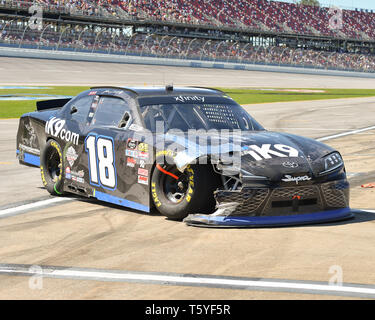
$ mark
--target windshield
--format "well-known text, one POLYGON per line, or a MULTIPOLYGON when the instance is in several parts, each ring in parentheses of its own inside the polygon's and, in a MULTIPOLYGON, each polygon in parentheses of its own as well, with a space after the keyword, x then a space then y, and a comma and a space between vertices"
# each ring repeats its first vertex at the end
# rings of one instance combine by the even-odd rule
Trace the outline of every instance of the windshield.
POLYGON ((163 122, 165 131, 172 129, 178 129, 185 132, 191 129, 202 129, 206 130, 215 129, 219 130, 226 129, 232 130, 255 131, 265 130, 264 128, 251 117, 240 105, 220 104, 158 104, 154 105, 149 105, 141 106, 141 112, 145 122, 146 128, 156 133, 156 125, 158 121, 163 122))

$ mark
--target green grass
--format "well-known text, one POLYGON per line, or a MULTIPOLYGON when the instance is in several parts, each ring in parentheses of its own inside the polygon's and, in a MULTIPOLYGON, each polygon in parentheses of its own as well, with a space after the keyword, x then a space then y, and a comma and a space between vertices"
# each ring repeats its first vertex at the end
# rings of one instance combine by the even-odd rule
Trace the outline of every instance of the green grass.
POLYGON ((248 89, 231 89, 219 88, 224 91, 232 98, 240 104, 251 104, 264 103, 281 102, 300 101, 313 100, 336 99, 346 98, 367 97, 375 96, 375 89, 284 89, 278 88, 271 91, 255 90, 254 88, 248 89), (299 92, 281 91, 284 90, 312 90, 325 91, 323 92, 307 93, 299 92))
MULTIPOLYGON (((70 96, 74 96, 83 91, 89 89, 89 87, 82 87, 64 86, 59 87, 47 87, 50 89, 0 89, 0 96, 5 95, 25 95, 42 94, 57 95, 70 96)), ((0 101, 0 118, 19 118, 22 114, 36 110, 36 100, 25 100, 23 101, 0 101)), ((48 100, 48 97, 41 99, 42 100, 48 100)), ((46 87, 45 85, 40 87, 46 87)))
MULTIPOLYGON (((333 99, 375 96, 375 89, 290 89, 274 88, 270 89, 243 88, 239 89, 219 88, 224 91, 236 101, 241 104, 250 104, 265 103, 280 102, 299 101, 312 100, 333 99), (289 90, 314 90, 314 92, 292 92, 289 90)), ((88 89, 88 87, 78 86, 80 87, 66 86, 55 86, 48 89, 0 89, 0 95, 25 95, 40 94, 61 95, 74 96, 83 91, 88 89)), ((0 101, 0 118, 19 118, 22 114, 36 110, 36 101, 29 101, 0 101)), ((47 96, 44 100, 48 99, 47 96)))

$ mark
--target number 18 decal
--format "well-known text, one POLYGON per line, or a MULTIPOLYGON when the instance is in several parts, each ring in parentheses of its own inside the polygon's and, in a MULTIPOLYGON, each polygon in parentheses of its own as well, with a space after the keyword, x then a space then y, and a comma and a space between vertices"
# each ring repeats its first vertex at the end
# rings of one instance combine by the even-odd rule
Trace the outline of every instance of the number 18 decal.
POLYGON ((112 138, 108 137, 93 135, 89 135, 85 141, 85 149, 88 154, 88 161, 90 177, 90 184, 97 186, 101 186, 112 190, 116 188, 117 180, 116 170, 115 166, 115 162, 114 143, 112 138))

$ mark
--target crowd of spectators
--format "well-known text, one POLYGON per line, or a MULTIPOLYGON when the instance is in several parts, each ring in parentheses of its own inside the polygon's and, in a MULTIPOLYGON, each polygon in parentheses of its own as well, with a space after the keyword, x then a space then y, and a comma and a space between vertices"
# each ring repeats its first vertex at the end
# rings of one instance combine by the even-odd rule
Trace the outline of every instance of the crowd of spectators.
POLYGON ((52 25, 42 30, 29 30, 25 33, 23 28, 14 23, 7 25, 0 20, 0 43, 13 46, 48 49, 53 50, 67 50, 110 53, 112 54, 149 56, 167 58, 206 60, 221 62, 252 63, 261 64, 294 66, 315 68, 352 70, 370 72, 375 72, 375 55, 319 51, 281 46, 255 46, 250 43, 226 40, 222 41, 210 39, 166 36, 152 34, 134 34, 124 33, 120 30, 103 29, 99 32, 90 29, 74 28, 67 28, 58 33, 52 25))
POLYGON ((162 21, 170 21, 193 24, 207 24, 219 26, 230 26, 238 28, 247 28, 265 31, 320 35, 353 38, 366 40, 375 38, 375 13, 362 10, 338 10, 331 8, 296 4, 279 1, 258 0, 132 0, 25 0, 21 2, 16 0, 0 0, 0 4, 37 3, 51 10, 64 10, 74 14, 101 15, 116 18, 148 19, 162 21))
MULTIPOLYGON (((21 2, 13 0, 0 0, 0 5, 25 6, 36 3, 48 9, 67 12, 71 14, 102 15, 115 18, 150 19, 161 21, 173 21, 183 23, 225 25, 240 28, 250 28, 278 32, 298 33, 368 39, 375 38, 375 14, 369 12, 342 10, 342 22, 331 18, 340 13, 328 8, 299 5, 277 1, 259 0, 186 0, 25 0, 21 2)), ((370 54, 331 52, 281 46, 255 46, 251 43, 187 37, 138 34, 133 35, 119 31, 103 29, 100 33, 92 29, 68 28, 62 33, 53 26, 39 30, 27 30, 22 26, 14 22, 8 26, 5 21, 0 21, 0 43, 29 47, 48 48, 56 50, 75 50, 98 51, 112 53, 185 59, 191 59, 281 65, 290 65, 304 67, 340 69, 375 72, 375 56, 370 54)), ((212 39, 222 31, 210 29, 212 39)))

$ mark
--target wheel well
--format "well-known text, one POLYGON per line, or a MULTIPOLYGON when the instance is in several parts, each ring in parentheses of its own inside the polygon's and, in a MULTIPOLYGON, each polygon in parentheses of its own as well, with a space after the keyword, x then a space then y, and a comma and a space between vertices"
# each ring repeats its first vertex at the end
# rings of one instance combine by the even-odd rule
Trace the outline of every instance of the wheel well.
MULTIPOLYGON (((206 166, 207 169, 212 175, 217 177, 218 179, 218 188, 222 187, 224 186, 222 181, 220 177, 222 176, 216 171, 215 171, 213 166, 214 166, 211 162, 211 158, 209 157, 208 156, 205 164, 199 164, 199 162, 196 164, 202 166, 206 166)), ((156 169, 157 160, 155 159, 153 163, 150 171, 151 171, 149 176, 151 181, 151 179, 152 177, 154 172, 156 169)), ((151 182, 149 187, 150 189, 150 195, 151 193, 151 182)), ((189 165, 193 164, 194 163, 190 163, 189 165)), ((196 158, 195 160, 197 160, 196 158)))

